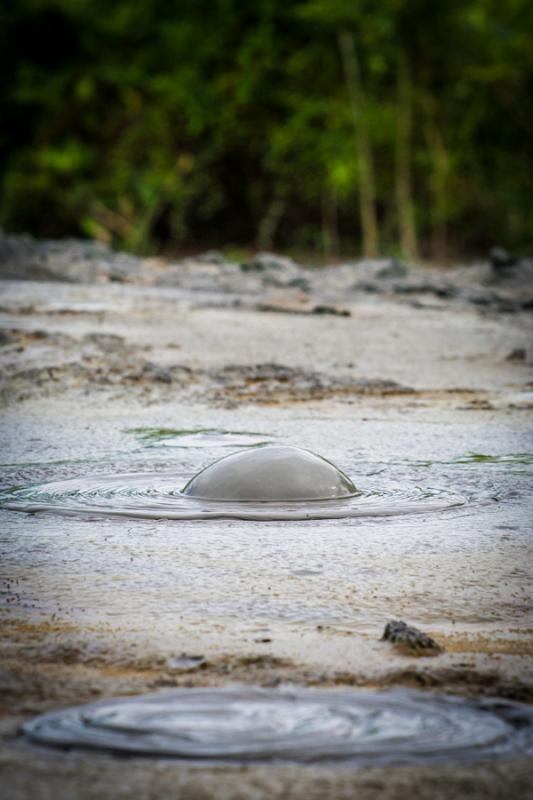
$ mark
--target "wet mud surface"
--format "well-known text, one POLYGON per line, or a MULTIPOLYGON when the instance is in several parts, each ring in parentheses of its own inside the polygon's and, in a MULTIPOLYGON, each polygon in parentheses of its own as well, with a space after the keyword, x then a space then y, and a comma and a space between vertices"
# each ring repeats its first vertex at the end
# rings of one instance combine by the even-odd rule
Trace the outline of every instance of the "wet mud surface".
POLYGON ((510 754, 529 755, 533 750, 533 710, 526 705, 492 700, 468 701, 464 698, 401 690, 376 692, 294 690, 270 690, 242 687, 220 689, 190 689, 111 699, 42 715, 24 725, 22 733, 27 740, 48 746, 142 756, 164 757, 213 763, 320 763, 332 765, 370 766, 374 764, 480 760, 510 754))
POLYGON ((105 698, 190 687, 224 687, 233 683, 265 687, 308 686, 317 689, 405 689, 529 703, 533 702, 531 589, 532 477, 532 336, 524 264, 500 276, 487 265, 456 271, 404 271, 384 262, 305 271, 292 262, 243 266, 190 260, 176 265, 114 256, 74 242, 69 248, 10 242, 2 251, 0 358, 2 402, 0 486, 3 493, 34 496, 47 485, 83 486, 81 515, 33 514, 1 509, 0 553, 2 561, 0 671, 3 749, 0 768, 11 797, 143 797, 180 792, 180 797, 450 797, 527 797, 529 766, 522 756, 478 764, 327 769, 319 774, 311 766, 237 768, 204 767, 201 771, 185 765, 117 763, 109 756, 53 755, 21 741, 16 731, 34 715, 105 698), (121 475, 135 475, 144 503, 159 484, 179 493, 187 479, 213 460, 247 446, 268 443, 307 447, 337 464, 373 504, 410 502, 421 512, 397 516, 283 521, 137 519, 85 513, 101 501, 124 508, 125 496, 105 482, 124 487, 121 475), (392 618, 417 626, 437 642, 443 652, 411 654, 380 638, 392 618), (454 496, 464 498, 460 506, 423 507, 424 502, 454 496))

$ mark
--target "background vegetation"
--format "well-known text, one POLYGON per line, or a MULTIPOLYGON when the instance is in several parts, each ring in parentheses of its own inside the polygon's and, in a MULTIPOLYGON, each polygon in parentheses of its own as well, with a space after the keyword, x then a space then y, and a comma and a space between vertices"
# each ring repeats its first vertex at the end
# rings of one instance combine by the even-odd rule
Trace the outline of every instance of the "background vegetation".
POLYGON ((527 0, 149 0, 17 0, 4 6, 0 20, 0 49, 2 89, 0 224, 10 231, 26 230, 42 236, 91 235, 132 250, 189 250, 230 243, 263 248, 321 249, 331 257, 340 252, 389 253, 445 260, 451 256, 480 253, 495 243, 525 252, 533 243, 531 196, 533 168, 533 2, 527 0))

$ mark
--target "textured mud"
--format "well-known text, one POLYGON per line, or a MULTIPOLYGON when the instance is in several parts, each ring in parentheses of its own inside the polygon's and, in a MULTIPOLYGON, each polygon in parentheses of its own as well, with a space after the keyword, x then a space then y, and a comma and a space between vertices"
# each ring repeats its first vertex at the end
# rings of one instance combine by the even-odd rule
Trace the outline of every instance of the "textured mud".
POLYGON ((23 725, 22 733, 27 741, 47 746, 135 756, 165 757, 208 764, 259 763, 312 764, 362 766, 480 760, 505 756, 533 754, 533 710, 525 704, 504 702, 500 699, 475 701, 453 696, 400 690, 380 691, 277 689, 234 686, 221 689, 198 688, 113 698, 41 715, 23 725))
POLYGON ((531 764, 516 759, 468 766, 395 767, 317 772, 313 767, 262 768, 225 769, 115 762, 106 757, 55 756, 29 749, 17 736, 19 725, 35 714, 106 697, 191 686, 225 686, 232 681, 269 687, 291 684, 319 687, 410 688, 532 703, 531 575, 533 348, 527 261, 499 273, 488 264, 446 271, 409 268, 385 261, 306 270, 289 260, 263 256, 239 265, 212 254, 174 264, 114 255, 99 246, 82 243, 41 243, 10 238, 1 241, 0 358, 2 400, 0 484, 5 491, 74 478, 98 482, 100 475, 128 473, 186 476, 239 446, 268 442, 301 445, 327 456, 368 492, 454 492, 466 496, 463 507, 396 519, 275 523, 91 520, 0 511, 1 600, 2 778, 10 797, 349 797, 527 797, 531 764), (443 647, 442 654, 407 654, 380 639, 387 621, 396 618, 420 628, 443 647))

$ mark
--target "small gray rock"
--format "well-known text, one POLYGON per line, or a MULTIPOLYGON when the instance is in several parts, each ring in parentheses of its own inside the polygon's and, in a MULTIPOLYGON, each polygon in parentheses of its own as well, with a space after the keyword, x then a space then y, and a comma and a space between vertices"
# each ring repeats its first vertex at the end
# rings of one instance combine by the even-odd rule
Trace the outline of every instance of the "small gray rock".
POLYGON ((429 636, 415 627, 408 625, 404 622, 399 620, 392 620, 386 624, 382 638, 382 640, 390 642, 400 649, 414 654, 427 655, 435 655, 444 651, 430 636, 429 636))
POLYGON ((517 261, 508 251, 500 247, 493 247, 489 254, 489 259, 492 267, 496 272, 516 265, 517 261))
POLYGON ((209 250, 197 256, 197 260, 202 261, 200 262, 216 265, 222 265, 228 263, 228 261, 222 252, 215 250, 209 250))
POLYGON ((208 663, 204 655, 191 655, 186 653, 182 653, 176 657, 171 657, 167 659, 166 665, 168 669, 178 671, 185 671, 185 672, 201 668, 208 663))
POLYGON ((507 361, 522 362, 526 360, 527 353, 525 348, 522 347, 513 349, 507 356, 506 359, 507 361))
POLYGON ((377 271, 376 278, 380 280, 387 279, 400 279, 405 278, 408 274, 408 270, 407 266, 396 259, 392 258, 388 264, 377 271))
POLYGON ((143 366, 141 372, 142 377, 147 379, 169 384, 174 380, 172 374, 169 370, 151 362, 146 362, 143 366))
POLYGON ((287 273, 297 278, 299 271, 299 267, 293 259, 266 252, 261 252, 256 254, 251 258, 241 264, 241 270, 251 272, 261 272, 270 271, 287 273))

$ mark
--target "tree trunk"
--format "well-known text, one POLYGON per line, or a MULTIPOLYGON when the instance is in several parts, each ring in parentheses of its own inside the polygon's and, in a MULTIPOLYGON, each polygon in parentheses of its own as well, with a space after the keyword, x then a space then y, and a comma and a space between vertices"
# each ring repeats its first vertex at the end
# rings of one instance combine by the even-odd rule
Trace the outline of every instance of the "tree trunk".
POLYGON ((345 81, 354 123, 356 145, 358 155, 360 176, 359 187, 360 212, 363 241, 363 255, 368 258, 376 258, 379 254, 379 241, 376 211, 374 170, 371 146, 365 119, 365 97, 353 35, 347 32, 341 32, 338 37, 339 47, 343 65, 345 81))
POLYGON ((269 205, 265 214, 260 223, 257 236, 259 250, 268 250, 272 249, 278 227, 286 207, 286 194, 284 190, 277 190, 274 195, 269 205))
POLYGON ((447 188, 449 168, 449 157, 440 130, 434 121, 430 120, 426 126, 426 139, 432 160, 432 172, 430 182, 432 198, 431 219, 431 246, 432 258, 436 261, 443 263, 447 261, 448 251, 447 241, 448 193, 447 188))
POLYGON ((396 172, 395 179, 397 214, 400 243, 402 253, 408 260, 416 260, 418 256, 418 248, 412 189, 412 160, 411 149, 412 137, 413 97, 411 77, 406 59, 402 53, 399 60, 397 86, 396 139, 396 172))
POLYGON ((338 213, 337 202, 337 196, 335 190, 327 184, 323 187, 322 198, 322 242, 325 256, 328 258, 337 258, 339 251, 338 213))

